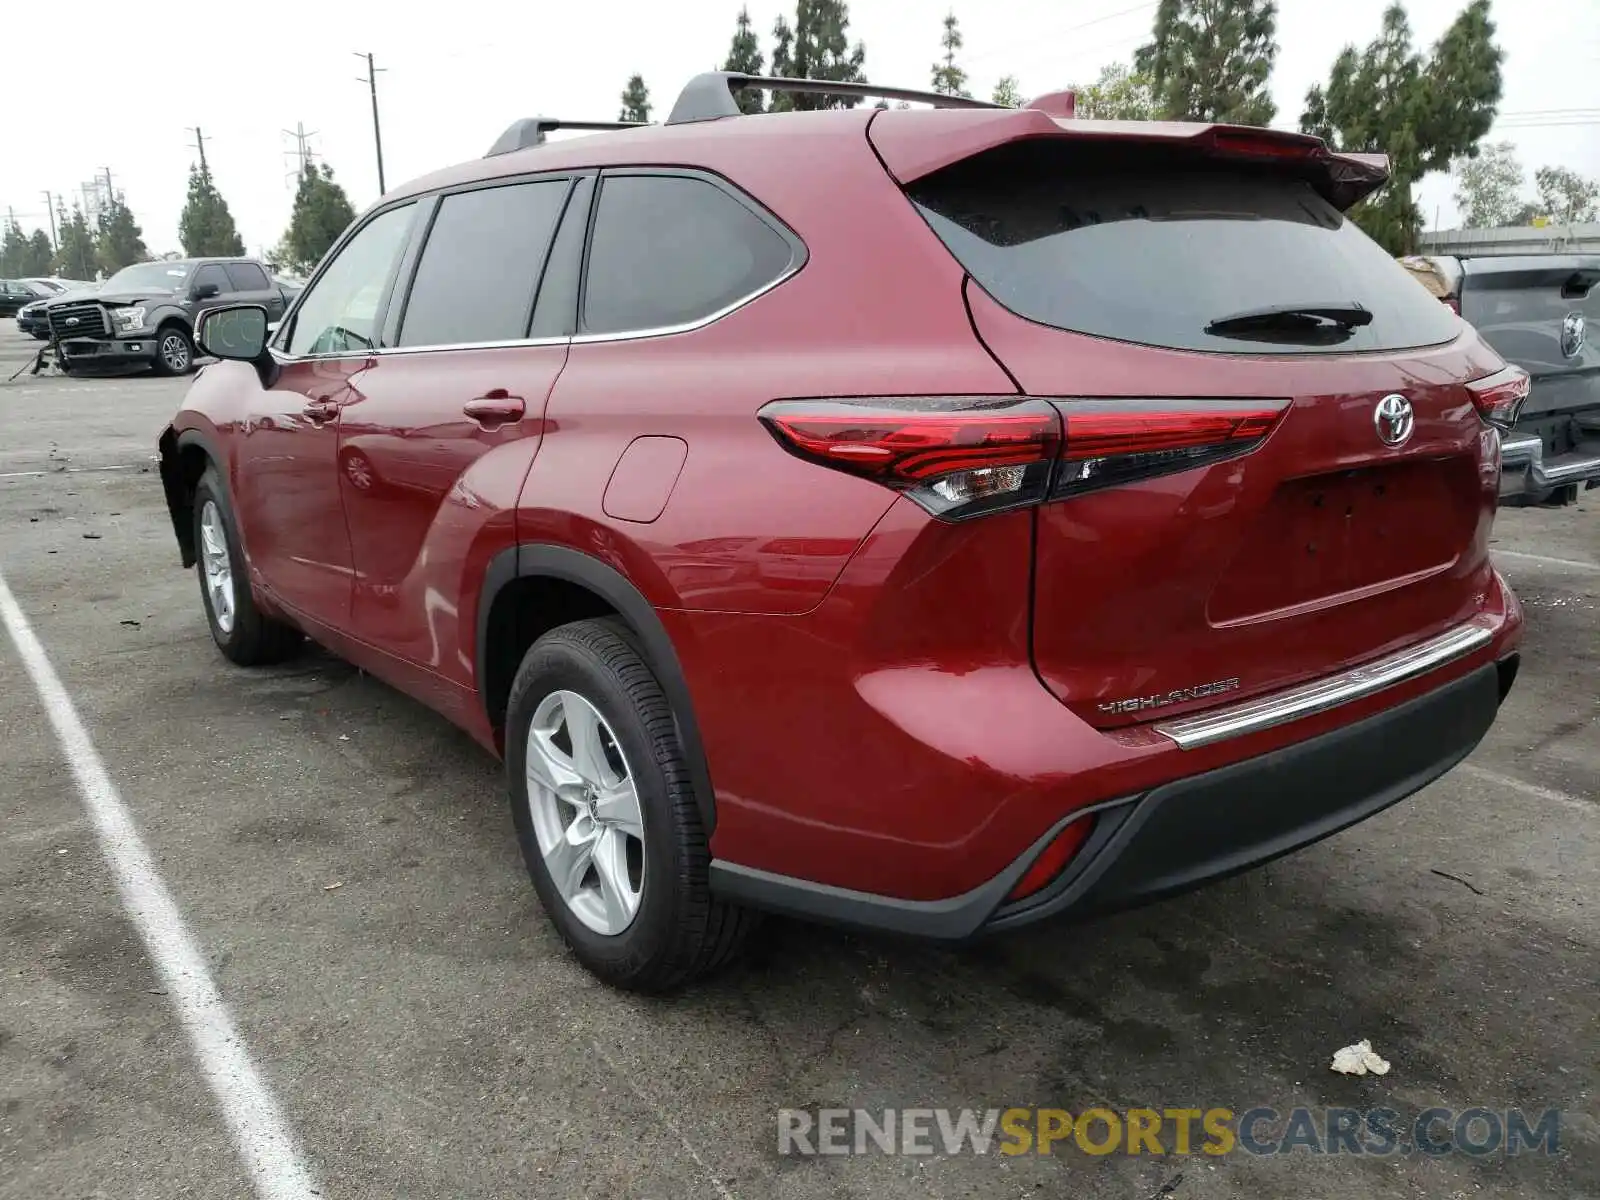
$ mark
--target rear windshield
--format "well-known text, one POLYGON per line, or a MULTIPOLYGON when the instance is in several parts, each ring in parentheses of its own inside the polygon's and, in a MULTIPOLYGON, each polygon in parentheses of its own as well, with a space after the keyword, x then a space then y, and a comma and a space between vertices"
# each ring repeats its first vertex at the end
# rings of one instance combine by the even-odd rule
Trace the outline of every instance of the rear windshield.
POLYGON ((1152 346, 1229 353, 1322 353, 1404 349, 1448 342, 1460 332, 1458 319, 1390 256, 1305 182, 1269 168, 1183 156, 1169 149, 1054 139, 1007 145, 958 163, 910 186, 909 195, 947 248, 994 298, 1024 318, 1068 330, 1152 346), (1342 327, 1206 330, 1215 321, 1268 307, 1358 305, 1373 314, 1369 325, 1342 327))

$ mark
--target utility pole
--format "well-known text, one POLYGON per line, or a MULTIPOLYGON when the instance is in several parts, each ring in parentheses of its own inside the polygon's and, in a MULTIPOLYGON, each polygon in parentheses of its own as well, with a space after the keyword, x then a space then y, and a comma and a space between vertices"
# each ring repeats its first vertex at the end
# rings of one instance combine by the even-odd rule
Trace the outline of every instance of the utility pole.
POLYGON ((375 77, 379 69, 375 68, 373 55, 369 53, 354 52, 358 58, 365 58, 368 69, 367 78, 357 80, 368 84, 371 97, 379 192, 380 196, 387 190, 385 185, 379 116, 375 77))
POLYGON ((59 251, 59 243, 55 219, 54 196, 47 190, 41 193, 45 199, 49 218, 52 247, 53 251, 59 251))
POLYGON ((198 153, 201 175, 209 177, 209 172, 205 154, 203 133, 200 127, 185 127, 195 135, 195 147, 198 153))
POLYGON ((296 154, 298 173, 303 174, 309 167, 315 152, 310 150, 308 145, 309 139, 315 135, 316 131, 308 132, 304 130, 303 122, 297 122, 297 127, 293 130, 284 129, 283 133, 296 140, 297 146, 296 154))

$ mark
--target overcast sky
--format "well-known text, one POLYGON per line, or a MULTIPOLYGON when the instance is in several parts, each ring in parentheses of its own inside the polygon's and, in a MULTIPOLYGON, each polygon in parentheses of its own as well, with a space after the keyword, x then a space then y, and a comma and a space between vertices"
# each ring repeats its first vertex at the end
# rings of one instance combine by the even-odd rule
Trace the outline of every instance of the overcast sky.
MULTIPOLYGON (((302 123, 319 158, 331 164, 359 211, 378 195, 370 106, 359 50, 376 55, 386 177, 390 186, 450 163, 479 156, 514 118, 531 115, 613 119, 628 74, 643 73, 661 118, 688 76, 721 65, 739 8, 738 0, 684 0, 668 5, 627 0, 572 4, 478 0, 367 8, 334 0, 185 5, 156 20, 107 0, 77 0, 68 32, 8 37, 5 133, 0 136, 0 207, 11 206, 25 230, 46 226, 44 190, 71 196, 106 168, 132 208, 153 254, 175 249, 196 125, 204 131, 210 166, 252 254, 277 242, 287 222, 292 198, 293 139, 282 132, 302 123)), ((1515 141, 1526 170, 1555 163, 1600 176, 1600 0, 1544 6, 1525 0, 1495 0, 1498 39, 1507 52, 1501 124, 1490 136, 1515 141)), ((1126 59, 1148 35, 1155 0, 957 0, 965 47, 959 58, 976 94, 987 95, 1000 75, 1016 74, 1026 97, 1092 79, 1104 63, 1126 59)), ((1306 87, 1323 79, 1343 43, 1367 43, 1377 32, 1384 0, 1280 0, 1280 54, 1271 84, 1282 127, 1295 128, 1306 87)), ((938 47, 946 0, 851 0, 851 35, 865 42, 867 73, 876 82, 926 87, 938 47)), ((1460 9, 1461 0, 1411 0, 1408 9, 1418 45, 1428 47, 1460 9)), ((1425 180, 1419 199, 1430 225, 1455 218, 1447 177, 1425 180)), ((787 5, 761 0, 748 7, 768 53, 772 21, 787 5)), ((9 29, 34 7, 15 1, 9 29)))

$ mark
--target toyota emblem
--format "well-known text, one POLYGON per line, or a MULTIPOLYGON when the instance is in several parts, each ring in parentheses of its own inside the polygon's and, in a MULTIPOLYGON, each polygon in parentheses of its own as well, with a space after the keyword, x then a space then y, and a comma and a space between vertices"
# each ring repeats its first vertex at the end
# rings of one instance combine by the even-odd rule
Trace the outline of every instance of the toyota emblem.
POLYGON ((65 323, 70 326, 76 326, 79 322, 79 318, 75 317, 70 317, 66 319, 65 323))
POLYGON ((1379 438, 1385 445, 1396 448, 1404 445, 1411 435, 1414 427, 1414 410, 1409 400, 1398 394, 1390 394, 1379 401, 1374 412, 1374 423, 1379 438))
POLYGON ((1564 357, 1575 358, 1579 356, 1583 348, 1585 340, 1585 317, 1582 312, 1574 311, 1564 317, 1561 329, 1560 348, 1564 357))

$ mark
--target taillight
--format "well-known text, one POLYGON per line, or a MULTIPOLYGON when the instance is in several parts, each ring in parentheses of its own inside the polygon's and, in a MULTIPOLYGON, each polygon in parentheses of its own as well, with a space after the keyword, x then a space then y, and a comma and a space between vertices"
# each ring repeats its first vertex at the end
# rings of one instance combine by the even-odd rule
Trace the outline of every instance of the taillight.
POLYGON ((1261 443, 1281 419, 1288 401, 1198 401, 1180 408, 1165 400, 1068 400, 1059 404, 1065 418, 1065 445, 1051 494, 1063 496, 1212 464, 1246 453, 1261 443))
POLYGON ((1286 412, 1288 400, 1169 400, 1163 399, 1065 400, 1013 397, 879 397, 858 399, 776 401, 760 410, 760 419, 783 447, 801 458, 879 482, 906 494, 935 516, 955 520, 1208 465, 1247 453, 1264 440, 1286 412))
POLYGON ((882 483, 901 491, 935 515, 955 519, 1036 502, 1047 495, 1051 468, 1060 444, 1060 418, 1053 407, 1042 401, 1009 397, 896 397, 821 401, 779 401, 762 408, 760 419, 786 449, 801 457, 882 483))
POLYGON ((1528 373, 1520 367, 1510 365, 1498 372, 1466 384, 1478 413, 1486 422, 1503 430, 1509 429, 1516 421, 1530 393, 1530 378, 1528 373))

